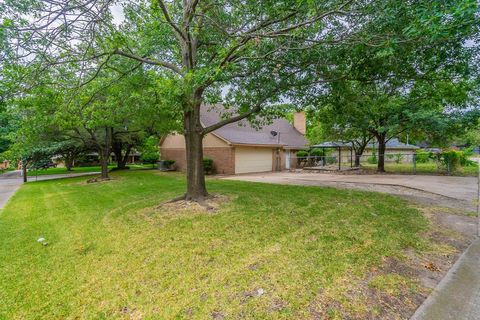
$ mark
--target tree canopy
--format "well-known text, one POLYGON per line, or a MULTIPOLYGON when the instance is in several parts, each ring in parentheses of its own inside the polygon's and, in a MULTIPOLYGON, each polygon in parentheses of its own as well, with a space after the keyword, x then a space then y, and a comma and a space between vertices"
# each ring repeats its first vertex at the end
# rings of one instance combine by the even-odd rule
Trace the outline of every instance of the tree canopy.
MULTIPOLYGON (((184 198, 201 201, 207 194, 203 171, 202 139, 207 134, 227 124, 247 118, 251 121, 265 121, 279 114, 277 106, 296 95, 300 105, 312 105, 319 96, 342 96, 339 90, 348 89, 350 99, 369 97, 377 111, 413 109, 413 100, 439 91, 446 92, 449 86, 469 86, 463 81, 454 81, 458 75, 467 73, 470 67, 464 62, 471 59, 471 50, 465 50, 464 42, 478 32, 478 3, 473 0, 455 0, 436 2, 424 0, 411 3, 396 0, 378 1, 350 1, 346 0, 318 1, 260 1, 223 0, 123 1, 113 9, 123 12, 120 19, 112 14, 113 2, 106 0, 94 0, 83 2, 61 2, 50 0, 22 0, 0 3, 0 18, 4 27, 3 45, 23 67, 37 75, 49 70, 58 86, 71 90, 65 95, 70 97, 64 108, 71 108, 77 98, 87 100, 94 96, 97 101, 88 108, 99 107, 91 116, 99 123, 109 100, 108 95, 101 98, 90 89, 105 72, 114 75, 111 80, 115 82, 138 69, 150 74, 158 89, 158 105, 165 106, 181 121, 186 143, 188 189, 184 198), (222 120, 205 128, 200 122, 200 106, 206 103, 221 103, 224 107, 222 120), (66 81, 65 74, 75 74, 75 82, 66 81)), ((385 130, 382 123, 376 130, 382 136, 385 130)))

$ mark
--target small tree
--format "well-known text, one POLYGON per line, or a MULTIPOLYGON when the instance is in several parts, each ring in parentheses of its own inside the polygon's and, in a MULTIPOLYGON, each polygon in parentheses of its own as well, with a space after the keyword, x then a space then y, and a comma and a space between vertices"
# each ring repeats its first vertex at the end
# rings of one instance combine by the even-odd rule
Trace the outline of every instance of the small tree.
POLYGON ((158 161, 160 157, 159 152, 159 146, 158 148, 159 143, 158 138, 157 138, 153 136, 149 136, 144 142, 141 148, 142 153, 141 156, 141 160, 143 163, 150 164, 154 167, 155 165, 158 161))

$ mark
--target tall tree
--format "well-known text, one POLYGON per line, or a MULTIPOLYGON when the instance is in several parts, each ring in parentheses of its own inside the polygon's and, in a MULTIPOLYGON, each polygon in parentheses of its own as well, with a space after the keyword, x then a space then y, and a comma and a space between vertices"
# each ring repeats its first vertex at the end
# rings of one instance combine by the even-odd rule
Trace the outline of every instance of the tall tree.
POLYGON ((110 1, 95 0, 84 3, 61 2, 46 0, 25 6, 26 0, 4 6, 4 13, 14 25, 10 30, 16 34, 21 51, 30 53, 41 59, 43 66, 55 67, 63 63, 77 62, 87 82, 97 74, 95 70, 109 67, 111 62, 119 58, 130 59, 157 73, 159 82, 164 89, 161 99, 181 116, 186 144, 187 168, 187 191, 184 198, 201 201, 207 195, 203 167, 202 140, 205 135, 225 125, 246 118, 253 120, 256 113, 266 117, 273 110, 268 106, 281 100, 283 92, 300 77, 304 67, 295 63, 298 53, 304 50, 315 50, 316 46, 324 49, 347 40, 367 21, 374 5, 368 1, 333 0, 328 2, 287 0, 283 1, 263 1, 223 0, 214 2, 209 0, 141 1, 122 1, 124 21, 116 25, 113 21, 109 8, 110 1), (205 128, 200 124, 200 105, 212 102, 222 102, 226 107, 221 121, 205 128), (36 16, 33 21, 26 16, 36 16), (102 42, 93 41, 100 37, 102 42))
POLYGON ((381 47, 367 41, 353 45, 340 47, 327 56, 330 63, 313 69, 312 72, 329 73, 332 80, 326 84, 312 84, 307 91, 302 87, 301 99, 331 114, 335 120, 331 125, 344 126, 355 124, 360 134, 366 130, 377 139, 379 156, 378 171, 384 171, 384 157, 386 141, 404 132, 431 128, 432 119, 443 113, 449 108, 460 108, 466 106, 478 77, 476 61, 478 43, 470 41, 479 35, 478 2, 460 0, 441 2, 419 2, 414 5, 404 2, 383 11, 376 24, 371 24, 363 30, 365 39, 371 39, 379 34, 394 35, 387 38, 381 47), (345 121, 349 115, 353 115, 349 121, 345 121))

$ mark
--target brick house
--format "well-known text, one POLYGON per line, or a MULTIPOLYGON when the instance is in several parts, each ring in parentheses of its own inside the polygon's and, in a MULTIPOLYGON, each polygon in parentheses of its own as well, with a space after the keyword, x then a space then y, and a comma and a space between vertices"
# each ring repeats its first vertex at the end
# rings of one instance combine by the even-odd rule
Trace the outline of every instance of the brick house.
MULTIPOLYGON (((204 156, 213 159, 215 173, 223 174, 232 174, 275 171, 290 169, 291 161, 294 157, 296 151, 307 148, 308 144, 304 136, 306 131, 305 114, 297 111, 294 115, 293 125, 284 119, 276 119, 269 125, 258 128, 252 127, 248 121, 244 120, 237 123, 229 124, 206 135, 203 141, 203 148, 204 156)), ((185 171, 186 167, 185 144, 184 136, 180 134, 169 134, 160 143, 162 160, 174 160, 177 170, 185 171)), ((227 112, 224 108, 217 106, 201 106, 201 121, 203 126, 209 126, 218 122, 222 117, 221 112, 227 112)))

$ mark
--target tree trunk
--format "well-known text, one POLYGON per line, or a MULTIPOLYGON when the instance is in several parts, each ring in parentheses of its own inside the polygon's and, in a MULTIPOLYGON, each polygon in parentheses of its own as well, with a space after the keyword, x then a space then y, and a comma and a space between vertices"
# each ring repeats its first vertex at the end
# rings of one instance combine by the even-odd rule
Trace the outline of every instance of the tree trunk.
POLYGON ((116 160, 118 169, 125 169, 127 164, 131 149, 131 145, 127 145, 126 149, 124 154, 122 154, 123 144, 122 142, 114 142, 112 145, 112 150, 115 155, 116 160))
POLYGON ((184 116, 184 122, 186 149, 187 171, 187 191, 185 197, 186 200, 191 200, 201 202, 208 194, 206 187, 203 163, 203 136, 202 131, 203 129, 200 122, 200 103, 198 105, 189 110, 185 111, 184 116))
POLYGON ((386 138, 385 134, 382 134, 377 136, 378 146, 378 159, 377 172, 385 172, 385 158, 386 142, 386 138))
POLYGON ((65 166, 67 170, 68 171, 72 171, 74 158, 73 156, 64 156, 65 166))
POLYGON ((107 179, 109 178, 108 171, 108 163, 110 155, 111 147, 111 139, 112 137, 111 132, 112 134, 111 129, 107 127, 106 129, 105 127, 105 138, 104 145, 99 147, 99 152, 101 164, 101 178, 103 179, 107 179))
POLYGON ((104 155, 103 154, 100 158, 101 164, 101 178, 103 179, 107 179, 109 178, 108 171, 108 157, 104 155))
POLYGON ((365 139, 365 138, 361 141, 353 142, 352 145, 353 148, 355 153, 355 167, 360 167, 361 160, 362 154, 363 156, 364 151, 368 144, 370 140, 371 139, 365 139))
POLYGON ((27 177, 27 165, 26 161, 22 161, 22 168, 21 168, 22 170, 23 182, 26 183, 28 178, 27 177))
POLYGON ((355 153, 355 157, 354 166, 356 167, 360 167, 360 162, 362 154, 360 152, 360 154, 356 152, 355 153))

